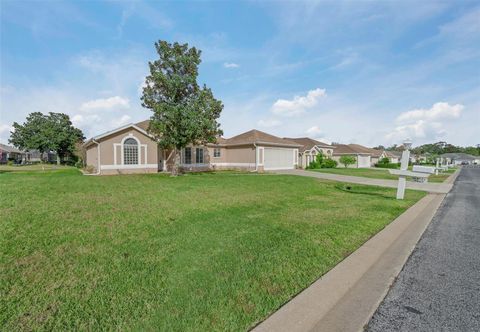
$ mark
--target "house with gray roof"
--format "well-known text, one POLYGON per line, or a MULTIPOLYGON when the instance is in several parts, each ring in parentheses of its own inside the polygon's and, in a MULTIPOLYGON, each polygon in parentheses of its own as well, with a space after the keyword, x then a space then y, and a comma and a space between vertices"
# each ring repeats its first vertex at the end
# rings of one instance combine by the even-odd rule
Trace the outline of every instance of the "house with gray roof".
POLYGON ((4 164, 8 162, 8 161, 12 161, 15 163, 20 163, 24 160, 25 156, 25 152, 22 151, 12 146, 10 146, 0 143, 0 163, 4 164))
POLYGON ((440 155, 440 157, 446 160, 448 164, 460 165, 463 164, 480 164, 480 157, 464 153, 447 153, 440 155))
POLYGON ((285 138, 287 139, 301 145, 299 149, 299 166, 303 168, 307 168, 313 160, 314 162, 317 155, 321 153, 327 158, 331 158, 335 147, 332 145, 313 139, 306 137, 299 138, 285 138))

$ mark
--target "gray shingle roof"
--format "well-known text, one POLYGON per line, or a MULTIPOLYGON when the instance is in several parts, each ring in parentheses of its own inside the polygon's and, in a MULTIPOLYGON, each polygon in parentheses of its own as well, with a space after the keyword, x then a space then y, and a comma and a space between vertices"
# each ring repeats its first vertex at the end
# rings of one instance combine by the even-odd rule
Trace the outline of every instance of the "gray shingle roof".
POLYGON ((12 146, 10 146, 0 143, 0 151, 3 151, 11 153, 24 153, 24 152, 12 146))

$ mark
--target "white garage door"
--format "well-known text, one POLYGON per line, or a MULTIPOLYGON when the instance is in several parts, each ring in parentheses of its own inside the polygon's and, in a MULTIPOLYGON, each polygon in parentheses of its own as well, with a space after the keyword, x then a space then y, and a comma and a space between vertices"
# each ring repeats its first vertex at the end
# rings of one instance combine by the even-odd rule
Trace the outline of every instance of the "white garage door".
POLYGON ((361 168, 368 168, 372 165, 371 164, 370 156, 358 156, 358 167, 361 168))
POLYGON ((294 149, 272 148, 264 148, 264 170, 294 169, 294 149))

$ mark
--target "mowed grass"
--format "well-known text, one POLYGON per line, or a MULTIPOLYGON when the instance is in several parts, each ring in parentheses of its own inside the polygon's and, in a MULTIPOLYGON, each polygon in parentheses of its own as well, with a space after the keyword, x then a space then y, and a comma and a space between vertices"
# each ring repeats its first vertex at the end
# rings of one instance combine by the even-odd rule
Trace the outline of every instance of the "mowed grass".
POLYGON ((173 330, 181 331, 247 330, 262 320, 334 266, 425 194, 408 190, 404 201, 396 200, 394 189, 327 182, 311 178, 291 176, 220 173, 182 176, 175 178, 158 174, 101 177, 83 176, 75 169, 66 169, 49 172, 0 173, 1 246, 0 267, 0 325, 4 331, 25 330, 173 330))
POLYGON ((39 164, 25 165, 0 165, 0 173, 11 172, 22 172, 43 171, 48 172, 53 171, 69 169, 72 169, 72 167, 60 165, 52 164, 43 164, 37 163, 39 164))
MULTIPOLYGON (((372 168, 334 168, 328 169, 319 169, 311 170, 319 172, 343 175, 364 177, 371 178, 381 179, 398 180, 398 176, 389 173, 388 169, 372 168)), ((456 170, 450 169, 444 173, 440 173, 437 175, 433 174, 428 177, 428 182, 438 183, 443 182, 456 170)))

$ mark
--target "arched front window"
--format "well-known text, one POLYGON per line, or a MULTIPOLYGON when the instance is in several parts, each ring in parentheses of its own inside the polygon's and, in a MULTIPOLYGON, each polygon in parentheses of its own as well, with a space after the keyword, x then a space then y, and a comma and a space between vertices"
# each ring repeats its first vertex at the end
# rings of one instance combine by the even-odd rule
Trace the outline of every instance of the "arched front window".
POLYGON ((123 145, 124 151, 124 164, 127 165, 137 165, 138 163, 138 144, 136 140, 132 138, 129 138, 124 141, 124 147, 123 145))

